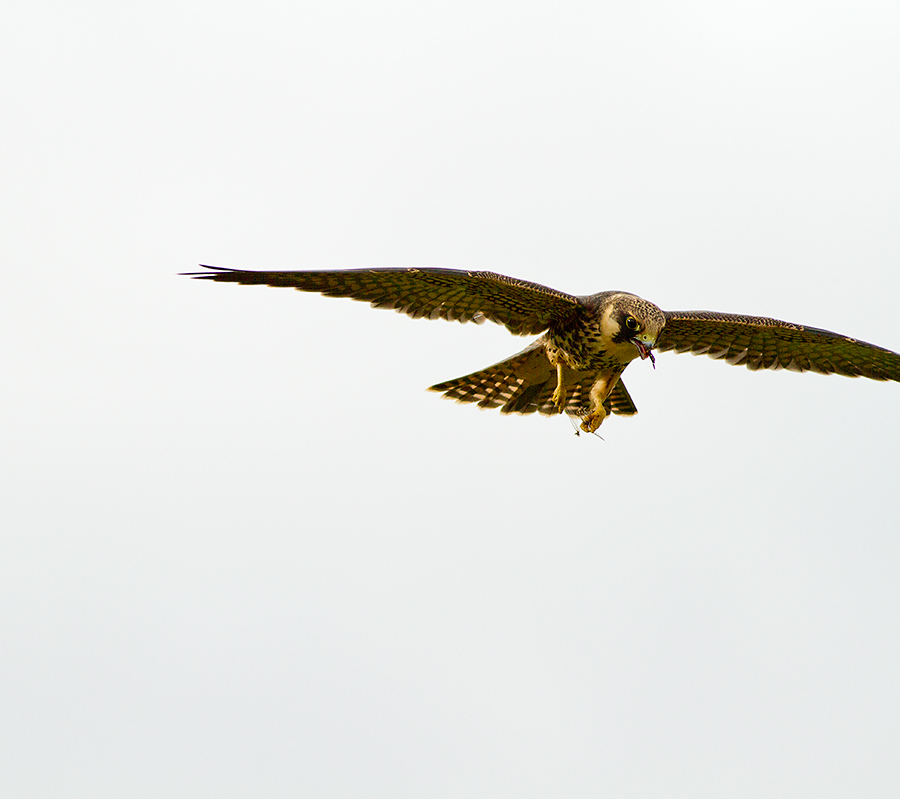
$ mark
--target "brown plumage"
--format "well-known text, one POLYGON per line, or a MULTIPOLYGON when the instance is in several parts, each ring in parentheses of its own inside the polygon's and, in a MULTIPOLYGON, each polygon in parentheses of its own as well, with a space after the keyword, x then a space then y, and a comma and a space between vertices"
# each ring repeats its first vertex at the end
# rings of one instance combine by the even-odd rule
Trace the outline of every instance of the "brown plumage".
POLYGON ((663 311, 648 301, 624 292, 607 292, 577 297, 534 283, 492 273, 430 268, 390 268, 329 271, 247 271, 205 267, 210 271, 189 274, 198 279, 285 287, 371 302, 374 307, 394 309, 414 317, 478 323, 488 320, 501 324, 517 335, 544 334, 523 351, 486 369, 431 387, 451 398, 489 408, 499 407, 503 413, 567 413, 582 420, 581 428, 592 433, 609 413, 628 415, 638 412, 619 377, 633 358, 653 358, 653 350, 703 354, 751 369, 784 369, 900 381, 900 354, 836 333, 768 318, 699 311, 663 311))

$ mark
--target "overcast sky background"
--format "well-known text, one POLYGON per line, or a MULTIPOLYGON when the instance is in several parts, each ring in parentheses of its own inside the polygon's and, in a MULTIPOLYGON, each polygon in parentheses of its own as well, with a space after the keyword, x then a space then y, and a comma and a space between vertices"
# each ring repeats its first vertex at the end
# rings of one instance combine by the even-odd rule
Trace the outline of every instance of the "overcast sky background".
POLYGON ((0 782, 5 796, 130 797, 586 797, 897 796, 900 791, 900 423, 900 385, 780 372, 758 373, 680 354, 633 364, 625 377, 641 414, 606 421, 599 438, 575 435, 566 418, 510 417, 444 401, 424 388, 498 361, 526 345, 499 327, 416 321, 355 303, 285 290, 210 284, 177 277, 201 264, 267 269, 433 266, 500 271, 576 293, 628 289, 668 309, 707 309, 783 317, 900 349, 900 11, 894 2, 468 3, 13 3, 0 12, 2 228, 0 487, 0 782))

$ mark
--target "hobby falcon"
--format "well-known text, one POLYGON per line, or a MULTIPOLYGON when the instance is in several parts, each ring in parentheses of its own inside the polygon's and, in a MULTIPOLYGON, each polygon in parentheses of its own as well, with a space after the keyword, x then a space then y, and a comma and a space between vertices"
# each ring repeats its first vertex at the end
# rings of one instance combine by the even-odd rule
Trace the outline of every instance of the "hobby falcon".
POLYGON ((205 280, 284 287, 370 302, 373 307, 393 309, 413 317, 479 323, 488 320, 503 325, 515 335, 543 335, 516 355, 477 372, 430 387, 460 402, 472 402, 483 408, 500 407, 501 413, 567 414, 580 420, 582 430, 594 433, 609 413, 632 415, 638 411, 620 378, 626 366, 637 357, 655 362, 653 350, 702 354, 750 369, 783 369, 900 381, 900 354, 837 333, 769 318, 700 311, 666 311, 633 294, 611 290, 587 296, 575 296, 534 283, 493 273, 433 268, 379 268, 325 271, 245 271, 206 266, 209 271, 188 275, 205 280))

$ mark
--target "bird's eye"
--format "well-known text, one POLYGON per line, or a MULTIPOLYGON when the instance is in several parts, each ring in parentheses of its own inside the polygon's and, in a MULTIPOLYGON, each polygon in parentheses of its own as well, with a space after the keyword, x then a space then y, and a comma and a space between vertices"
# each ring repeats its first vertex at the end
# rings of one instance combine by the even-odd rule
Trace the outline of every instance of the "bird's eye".
POLYGON ((625 318, 625 327, 632 331, 637 331, 639 328, 639 324, 636 318, 630 315, 625 318))

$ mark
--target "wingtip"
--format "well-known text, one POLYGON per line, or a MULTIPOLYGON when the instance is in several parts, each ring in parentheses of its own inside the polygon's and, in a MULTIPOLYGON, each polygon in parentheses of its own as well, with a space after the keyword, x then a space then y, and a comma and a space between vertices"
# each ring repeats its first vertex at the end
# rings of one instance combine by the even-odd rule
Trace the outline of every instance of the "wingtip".
POLYGON ((199 267, 211 271, 203 272, 197 272, 179 273, 179 276, 185 276, 193 278, 210 278, 214 272, 224 272, 235 271, 224 267, 220 267, 204 264, 198 264, 199 267))

